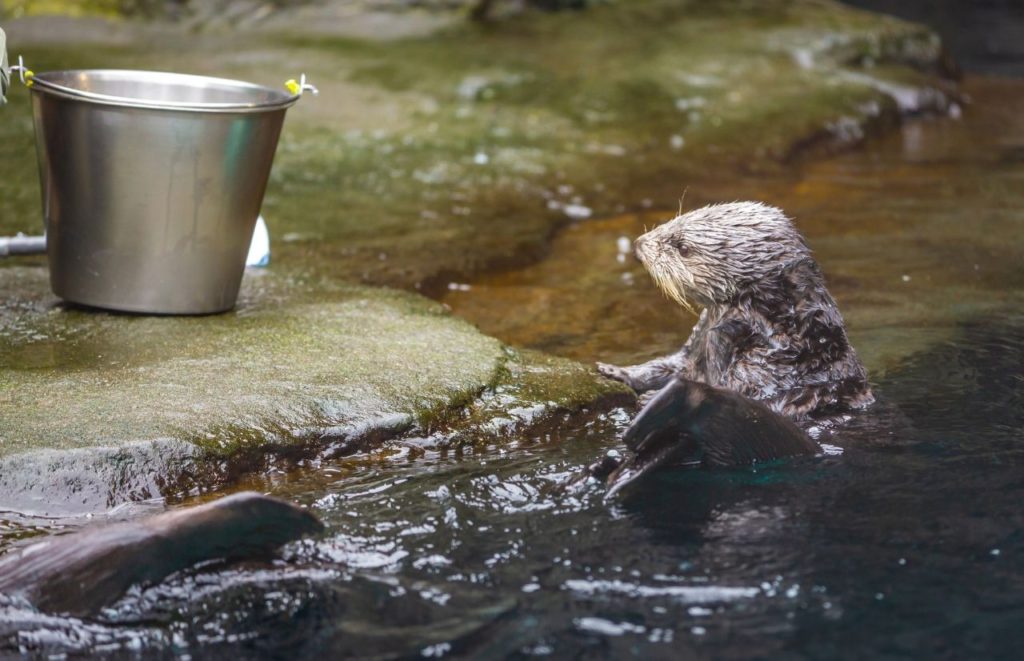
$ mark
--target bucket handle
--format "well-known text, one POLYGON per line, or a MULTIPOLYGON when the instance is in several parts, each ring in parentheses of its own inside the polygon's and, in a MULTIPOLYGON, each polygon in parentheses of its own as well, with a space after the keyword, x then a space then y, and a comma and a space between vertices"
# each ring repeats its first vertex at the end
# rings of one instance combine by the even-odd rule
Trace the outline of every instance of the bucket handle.
MULTIPOLYGON (((307 82, 306 75, 302 72, 298 81, 291 79, 285 82, 285 87, 295 96, 301 97, 305 92, 309 92, 315 96, 319 94, 318 88, 311 83, 307 82)), ((31 87, 34 83, 34 72, 27 67, 24 63, 23 56, 19 55, 16 64, 10 67, 10 71, 17 72, 22 83, 27 87, 31 87)))
POLYGON ((316 96, 320 93, 318 89, 314 84, 307 83, 306 76, 303 72, 297 81, 294 79, 290 79, 285 82, 285 87, 290 91, 293 96, 301 97, 304 92, 309 92, 316 96))
POLYGON ((19 54, 17 64, 10 67, 10 71, 14 71, 18 73, 21 82, 27 87, 31 87, 34 82, 34 72, 29 69, 25 66, 23 57, 19 54))

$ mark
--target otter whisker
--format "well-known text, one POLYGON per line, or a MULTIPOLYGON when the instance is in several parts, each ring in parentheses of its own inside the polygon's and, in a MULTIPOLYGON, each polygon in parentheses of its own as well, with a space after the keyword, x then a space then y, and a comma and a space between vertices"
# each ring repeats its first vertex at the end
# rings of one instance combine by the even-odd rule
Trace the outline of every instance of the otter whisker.
POLYGON ((675 300, 693 315, 699 316, 699 312, 695 308, 688 300, 683 297, 679 297, 675 299, 675 300))
POLYGON ((685 308, 694 315, 698 314, 697 310, 683 292, 681 282, 683 280, 692 280, 689 274, 679 273, 674 277, 665 270, 658 269, 656 270, 650 270, 655 283, 667 298, 673 300, 685 308))

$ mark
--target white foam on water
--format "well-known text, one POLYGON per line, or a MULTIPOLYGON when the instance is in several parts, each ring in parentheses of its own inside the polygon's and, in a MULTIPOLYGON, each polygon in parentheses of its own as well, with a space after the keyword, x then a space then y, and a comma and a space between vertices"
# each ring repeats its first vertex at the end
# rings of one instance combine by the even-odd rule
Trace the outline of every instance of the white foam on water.
POLYGON ((627 622, 616 623, 599 617, 582 617, 574 620, 575 625, 579 630, 611 636, 620 636, 627 633, 644 633, 647 628, 627 622))
POLYGON ((667 597, 687 603, 711 603, 753 598, 760 593, 760 589, 756 587, 694 586, 650 586, 615 580, 587 580, 575 579, 565 581, 564 586, 571 591, 587 595, 602 593, 616 593, 638 598, 667 597))

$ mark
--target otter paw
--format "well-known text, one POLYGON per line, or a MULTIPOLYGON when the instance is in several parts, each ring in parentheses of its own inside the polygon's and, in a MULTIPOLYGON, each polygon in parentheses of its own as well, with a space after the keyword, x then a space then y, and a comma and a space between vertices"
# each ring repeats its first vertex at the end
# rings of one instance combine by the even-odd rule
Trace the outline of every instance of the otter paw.
POLYGON ((588 466, 586 470, 591 476, 599 480, 604 480, 612 473, 621 466, 624 459, 620 452, 614 449, 608 451, 605 456, 596 462, 588 466))
POLYGON ((632 387, 632 380, 626 368, 619 367, 614 365, 599 362, 595 364, 598 372, 605 377, 624 383, 632 387))
POLYGON ((645 392, 637 397, 637 409, 641 410, 661 391, 656 389, 645 392))

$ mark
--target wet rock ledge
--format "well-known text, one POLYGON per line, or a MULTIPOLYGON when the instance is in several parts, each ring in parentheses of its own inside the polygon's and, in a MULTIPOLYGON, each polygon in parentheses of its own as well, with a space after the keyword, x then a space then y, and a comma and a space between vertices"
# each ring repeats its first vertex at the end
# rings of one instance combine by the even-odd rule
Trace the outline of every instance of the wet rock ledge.
POLYGON ((450 426, 471 402, 490 401, 490 410, 465 421, 482 429, 503 422, 532 424, 553 413, 630 399, 624 391, 571 361, 521 354, 482 334, 432 301, 394 290, 304 281, 266 272, 248 273, 236 312, 201 318, 136 316, 64 307, 48 292, 45 268, 0 268, 0 488, 0 509, 36 515, 85 513, 127 501, 177 495, 203 489, 273 462, 355 452, 400 434, 450 426), (505 390, 512 379, 517 391, 497 404, 487 394, 505 390))

